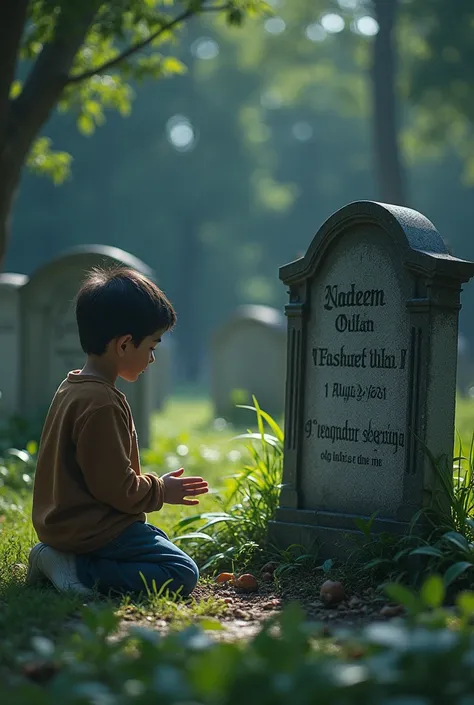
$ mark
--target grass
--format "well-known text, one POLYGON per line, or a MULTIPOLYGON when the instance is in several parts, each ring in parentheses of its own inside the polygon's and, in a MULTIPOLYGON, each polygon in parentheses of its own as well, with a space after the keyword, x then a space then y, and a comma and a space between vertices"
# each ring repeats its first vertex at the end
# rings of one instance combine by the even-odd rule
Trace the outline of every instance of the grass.
MULTIPOLYGON (((260 482, 262 478, 255 470, 268 462, 264 444, 254 457, 245 447, 247 439, 235 440, 235 436, 245 431, 213 419, 211 405, 203 399, 178 397, 171 400, 162 412, 153 419, 151 448, 143 451, 143 468, 161 473, 184 466, 188 474, 201 475, 210 483, 211 492, 202 499, 197 512, 196 507, 167 506, 160 512, 150 514, 148 520, 159 526, 172 537, 182 532, 183 525, 194 516, 216 512, 238 513, 247 500, 245 493, 232 497, 232 488, 236 489, 235 476, 246 477, 249 482, 260 482), (223 508, 222 497, 233 500, 223 508)), ((46 588, 25 588, 24 573, 18 564, 26 564, 29 548, 37 541, 30 520, 31 483, 34 461, 25 453, 9 457, 8 465, 0 467, 0 635, 0 680, 4 669, 11 671, 30 647, 31 638, 35 635, 53 636, 61 631, 69 618, 78 618, 82 604, 80 599, 64 596, 46 588)), ((96 609, 105 610, 111 605, 121 619, 148 622, 158 618, 167 620, 177 627, 205 619, 218 619, 223 609, 222 600, 210 597, 201 600, 177 601, 152 593, 139 600, 124 599, 111 603, 106 600, 97 600, 96 609)), ((459 400, 457 408, 457 427, 460 433, 463 454, 469 453, 474 425, 474 401, 459 400)), ((309 556, 302 555, 300 563, 314 571, 314 563, 309 556)), ((182 546, 190 552, 203 549, 196 541, 182 546)), ((287 567, 297 566, 298 559, 288 554, 287 567)), ((261 503, 249 508, 260 517, 261 503)), ((231 533, 220 537, 231 546, 231 533)), ((264 488, 260 493, 260 501, 271 488, 264 488)), ((190 526, 199 530, 195 520, 190 526)), ((282 555, 282 566, 287 565, 282 555)))
POLYGON ((180 544, 184 541, 205 552, 207 556, 202 568, 223 568, 228 570, 235 561, 245 568, 255 562, 264 545, 268 523, 273 517, 277 508, 282 476, 283 446, 283 432, 273 418, 260 408, 254 397, 254 407, 243 407, 256 414, 257 431, 240 434, 233 441, 246 441, 247 458, 242 457, 243 466, 226 479, 221 496, 216 494, 216 500, 221 510, 212 512, 199 512, 190 517, 184 517, 176 525, 175 530, 184 529, 184 534, 180 531, 173 539, 180 544))
MULTIPOLYGON (((129 596, 123 597, 115 613, 121 618, 136 621, 145 620, 152 621, 156 619, 163 620, 171 624, 173 628, 178 628, 199 622, 203 619, 207 620, 220 617, 225 611, 225 603, 222 599, 212 596, 197 599, 192 596, 186 601, 174 600, 151 591, 142 598, 132 600, 129 596)), ((212 581, 208 578, 201 578, 201 585, 212 581)))
POLYGON ((463 452, 468 453, 474 429, 474 400, 469 398, 462 398, 458 397, 456 404, 456 431, 458 436, 462 441, 463 452))
MULTIPOLYGON (((184 467, 188 475, 199 475, 209 482, 210 493, 200 499, 199 510, 203 512, 216 510, 218 493, 223 489, 227 477, 236 472, 242 464, 246 455, 244 443, 237 444, 233 439, 240 429, 234 428, 221 419, 214 420, 211 404, 205 400, 176 398, 169 401, 163 413, 155 416, 152 425, 152 440, 151 447, 142 453, 143 464, 149 470, 161 473, 184 467)), ((170 535, 174 535, 174 528, 179 521, 196 513, 196 507, 183 507, 176 505, 168 505, 164 510, 148 515, 148 520, 157 525, 170 535)))
POLYGON ((20 566, 27 563, 28 549, 37 541, 29 517, 29 502, 25 502, 23 511, 14 510, 6 515, 0 535, 0 632, 2 636, 0 643, 0 674, 5 667, 14 667, 22 651, 28 648, 32 637, 44 633, 53 636, 59 632, 65 620, 76 612, 81 607, 81 601, 77 597, 62 595, 45 588, 26 588, 24 584, 24 571, 20 566))
MULTIPOLYGON (((31 522, 31 491, 34 460, 25 452, 9 455, 4 467, 0 465, 0 634, 0 677, 3 669, 11 670, 29 647, 32 636, 39 634, 53 636, 59 632, 67 619, 77 617, 82 604, 80 599, 57 594, 52 588, 26 588, 23 583, 29 550, 37 541, 31 522)), ((151 448, 142 452, 143 470, 161 473, 184 466, 187 474, 202 475, 210 484, 211 492, 200 501, 199 510, 205 512, 220 509, 218 498, 225 488, 228 477, 235 474, 248 458, 244 443, 232 440, 241 430, 229 426, 222 420, 213 420, 211 404, 201 400, 177 398, 170 401, 163 412, 153 419, 151 448)), ((111 604, 119 617, 126 620, 144 621, 159 618, 170 622, 176 628, 205 619, 217 618, 224 609, 224 601, 210 596, 203 599, 176 600, 151 592, 136 601, 127 597, 113 602, 98 598, 96 608, 105 611, 111 604)), ((147 520, 158 525, 172 537, 179 522, 196 513, 196 507, 166 505, 162 511, 149 514, 147 520)), ((30 452, 34 453, 35 447, 30 445, 30 452)), ((192 546, 183 547, 191 552, 192 546)))

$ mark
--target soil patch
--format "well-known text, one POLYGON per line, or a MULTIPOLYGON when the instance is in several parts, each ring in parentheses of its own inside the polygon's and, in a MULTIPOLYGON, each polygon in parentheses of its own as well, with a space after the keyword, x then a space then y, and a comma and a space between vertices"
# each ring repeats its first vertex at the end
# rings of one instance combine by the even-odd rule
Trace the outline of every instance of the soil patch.
MULTIPOLYGON (((230 586, 207 584, 199 585, 193 593, 193 599, 198 602, 214 596, 223 602, 223 612, 219 619, 223 629, 219 631, 206 630, 209 635, 220 641, 249 640, 257 634, 267 620, 279 614, 285 606, 292 602, 298 602, 306 614, 308 621, 321 623, 326 634, 340 627, 357 629, 375 621, 385 621, 402 614, 403 610, 396 606, 390 605, 371 588, 358 593, 349 594, 337 607, 326 607, 319 598, 319 586, 314 579, 287 580, 281 585, 261 583, 257 592, 243 593, 230 586)), ((131 614, 124 617, 118 637, 126 633, 131 626, 142 626, 156 630, 164 634, 175 628, 172 620, 161 619, 158 615, 139 618, 131 614)))

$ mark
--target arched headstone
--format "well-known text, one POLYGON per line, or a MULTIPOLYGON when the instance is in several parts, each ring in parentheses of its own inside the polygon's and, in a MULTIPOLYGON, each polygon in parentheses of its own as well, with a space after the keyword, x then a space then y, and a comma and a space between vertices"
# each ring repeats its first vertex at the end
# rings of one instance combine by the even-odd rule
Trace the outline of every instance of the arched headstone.
POLYGON ((339 210, 323 224, 303 258, 280 268, 280 278, 289 289, 288 318, 288 360, 286 393, 284 475, 279 509, 270 529, 274 541, 281 544, 322 542, 322 554, 333 556, 345 552, 344 535, 356 529, 355 518, 376 515, 373 531, 404 532, 413 516, 430 502, 437 482, 426 448, 437 458, 443 457, 450 467, 453 449, 457 350, 461 285, 474 275, 474 263, 453 258, 432 223, 422 215, 410 209, 371 202, 355 202, 339 210))
POLYGON ((235 410, 236 403, 251 403, 254 394, 262 409, 273 415, 281 415, 284 407, 284 385, 286 362, 286 329, 284 315, 276 309, 267 306, 249 305, 238 308, 234 314, 214 335, 211 354, 211 382, 212 396, 216 415, 228 418, 243 418, 242 414, 235 410))
MULTIPOLYGON (((153 279, 153 271, 143 262, 129 253, 115 247, 96 245, 84 245, 67 251, 36 271, 20 292, 21 314, 21 411, 28 418, 37 418, 45 414, 56 388, 69 371, 83 367, 85 357, 80 345, 74 311, 74 298, 88 270, 95 266, 127 266, 153 279)), ((132 408, 141 446, 146 447, 149 443, 149 419, 153 404, 153 397, 157 395, 152 385, 159 383, 156 375, 149 377, 145 374, 132 384, 121 381, 117 385, 126 394, 132 408)))

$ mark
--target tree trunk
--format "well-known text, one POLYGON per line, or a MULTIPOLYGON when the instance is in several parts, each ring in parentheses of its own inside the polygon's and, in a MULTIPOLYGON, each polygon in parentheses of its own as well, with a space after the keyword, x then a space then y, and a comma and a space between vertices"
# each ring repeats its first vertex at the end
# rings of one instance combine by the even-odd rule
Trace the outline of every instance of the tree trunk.
POLYGON ((373 44, 371 74, 373 137, 375 170, 379 197, 382 201, 404 206, 406 199, 404 178, 398 140, 398 106, 396 94, 396 46, 395 31, 398 0, 374 0, 376 18, 379 25, 379 31, 374 40, 373 44))
POLYGON ((29 0, 12 0, 1 3, 0 14, 0 265, 4 260, 8 239, 8 233, 12 203, 17 189, 21 165, 15 157, 12 143, 18 128, 16 120, 12 120, 10 94, 11 84, 15 77, 17 63, 18 51, 27 15, 29 0))
POLYGON ((182 234, 180 238, 179 270, 180 276, 177 301, 178 325, 176 332, 179 341, 182 365, 182 373, 185 381, 191 383, 199 382, 202 347, 201 318, 196 304, 199 299, 199 274, 202 264, 202 246, 198 236, 198 218, 191 212, 182 218, 182 234))
MULTIPOLYGON (((3 193, 0 197, 0 273, 3 269, 5 260, 6 252, 10 238, 11 208, 13 198, 2 198, 3 193)), ((0 195, 3 190, 3 186, 2 179, 0 179, 0 195)))
POLYGON ((12 101, 9 96, 9 88, 14 76, 19 39, 26 20, 26 10, 28 3, 24 0, 17 3, 16 0, 5 4, 10 10, 9 18, 16 21, 14 39, 3 45, 0 54, 0 109, 2 108, 0 123, 0 268, 3 264, 7 247, 10 216, 14 198, 18 187, 21 171, 30 149, 38 133, 49 117, 68 81, 70 71, 77 53, 100 5, 102 0, 88 0, 83 4, 81 15, 76 14, 73 23, 66 12, 60 13, 51 42, 44 45, 30 71, 19 96, 12 101), (16 8, 16 15, 12 14, 11 8, 16 8))
POLYGON ((79 0, 75 3, 62 3, 56 22, 52 39, 43 45, 17 98, 12 100, 10 96, 10 88, 15 76, 19 46, 28 16, 29 0, 0 0, 0 270, 3 264, 7 247, 10 215, 22 168, 33 143, 39 132, 48 119, 67 84, 76 84, 112 68, 149 45, 161 35, 194 16, 207 12, 221 12, 229 9, 227 4, 202 7, 201 3, 191 4, 167 23, 163 23, 145 39, 140 40, 101 65, 77 74, 69 75, 77 54, 97 13, 103 4, 103 0, 79 0))
POLYGON ((9 241, 10 231, 11 214, 14 201, 18 190, 21 168, 21 160, 17 160, 10 152, 8 144, 0 145, 0 271, 2 270, 9 241))

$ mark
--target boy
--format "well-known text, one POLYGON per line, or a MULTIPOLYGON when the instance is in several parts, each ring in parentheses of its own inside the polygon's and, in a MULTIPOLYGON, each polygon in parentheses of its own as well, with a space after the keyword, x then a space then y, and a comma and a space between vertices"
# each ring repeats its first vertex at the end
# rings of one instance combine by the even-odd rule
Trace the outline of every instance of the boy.
POLYGON ((198 504, 197 496, 208 492, 208 484, 200 477, 183 477, 183 468, 160 477, 141 473, 137 440, 131 411, 125 396, 114 386, 118 377, 133 383, 154 360, 154 351, 163 334, 175 325, 176 315, 172 305, 158 287, 144 276, 127 268, 107 270, 93 269, 77 295, 76 316, 81 346, 88 358, 82 370, 70 372, 55 394, 45 422, 40 443, 34 487, 32 520, 40 541, 30 552, 27 583, 32 585, 47 578, 59 591, 72 591, 92 597, 94 587, 104 594, 138 592, 146 588, 140 572, 149 588, 154 584, 187 596, 196 586, 199 575, 195 562, 171 542, 163 531, 146 522, 145 512, 159 511, 164 503, 191 505, 198 504))

